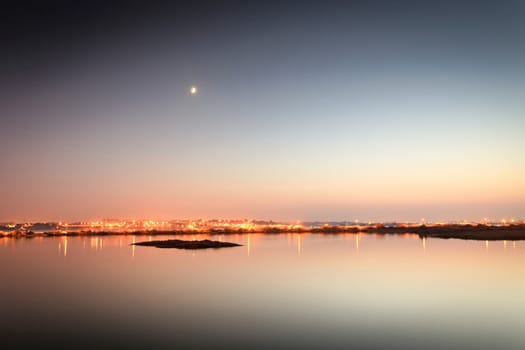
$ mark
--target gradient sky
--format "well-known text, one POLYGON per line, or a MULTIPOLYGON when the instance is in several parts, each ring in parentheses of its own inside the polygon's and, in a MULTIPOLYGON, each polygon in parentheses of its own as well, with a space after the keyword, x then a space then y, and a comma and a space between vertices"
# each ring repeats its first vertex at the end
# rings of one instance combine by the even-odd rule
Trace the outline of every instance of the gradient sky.
POLYGON ((81 5, 71 2, 35 2, 9 6, 1 13, 0 103, 0 220, 79 220, 114 217, 127 218, 250 218, 284 220, 435 220, 525 218, 525 3, 521 1, 316 1, 195 1, 183 3, 93 2, 81 5), (189 87, 198 85, 199 95, 190 96, 189 87))

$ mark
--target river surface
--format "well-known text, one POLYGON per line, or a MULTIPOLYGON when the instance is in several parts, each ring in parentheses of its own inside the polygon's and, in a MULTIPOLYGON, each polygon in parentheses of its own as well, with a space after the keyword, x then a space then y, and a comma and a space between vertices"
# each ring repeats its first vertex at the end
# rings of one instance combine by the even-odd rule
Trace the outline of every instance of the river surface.
POLYGON ((211 239, 241 243, 242 247, 193 251, 134 246, 129 243, 148 240, 174 238, 169 236, 45 237, 26 239, 0 238, 0 339, 9 349, 42 347, 63 348, 173 348, 236 348, 447 349, 525 349, 525 242, 499 241, 494 242, 429 239, 423 240, 416 236, 287 234, 273 235, 253 234, 249 235, 185 235, 184 239, 211 239))

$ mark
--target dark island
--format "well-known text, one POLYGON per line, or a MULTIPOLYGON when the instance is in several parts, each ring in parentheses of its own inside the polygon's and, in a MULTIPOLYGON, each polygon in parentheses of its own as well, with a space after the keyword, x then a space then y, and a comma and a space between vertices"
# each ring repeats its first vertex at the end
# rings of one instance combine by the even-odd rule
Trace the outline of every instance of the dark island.
POLYGON ((192 241, 175 239, 173 240, 162 240, 152 241, 138 242, 131 245, 148 246, 152 246, 158 248, 166 248, 189 249, 207 249, 211 248, 215 249, 219 248, 241 246, 240 244, 229 242, 224 242, 208 240, 190 240, 192 241))

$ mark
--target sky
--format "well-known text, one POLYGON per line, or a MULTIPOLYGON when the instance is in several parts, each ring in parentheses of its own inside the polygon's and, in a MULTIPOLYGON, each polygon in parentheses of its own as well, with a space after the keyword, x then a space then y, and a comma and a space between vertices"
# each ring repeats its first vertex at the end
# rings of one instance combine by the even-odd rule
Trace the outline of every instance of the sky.
POLYGON ((513 218, 525 220, 525 3, 521 1, 273 1, 103 2, 31 1, 7 5, 1 16, 0 103, 0 221, 86 220, 104 218, 241 218, 287 220, 471 220, 513 218), (190 94, 190 86, 198 86, 198 94, 190 94))

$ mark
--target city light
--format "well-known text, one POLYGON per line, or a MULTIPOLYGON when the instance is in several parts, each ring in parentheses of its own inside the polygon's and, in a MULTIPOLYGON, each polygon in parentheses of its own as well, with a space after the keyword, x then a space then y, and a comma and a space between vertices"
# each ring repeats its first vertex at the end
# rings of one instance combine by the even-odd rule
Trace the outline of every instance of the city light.
POLYGON ((441 228, 445 229, 466 227, 466 229, 490 227, 512 228, 525 223, 521 220, 512 219, 508 220, 504 218, 497 221, 491 221, 485 217, 478 222, 466 220, 447 222, 434 222, 423 218, 419 222, 381 223, 370 221, 363 223, 357 220, 338 222, 281 222, 258 220, 236 219, 190 219, 168 220, 136 219, 107 219, 84 222, 31 223, 0 223, 0 235, 7 236, 52 235, 56 236, 90 234, 123 234, 146 233, 185 233, 189 232, 198 233, 272 233, 295 232, 299 233, 310 232, 372 232, 402 230, 410 231, 441 228))

